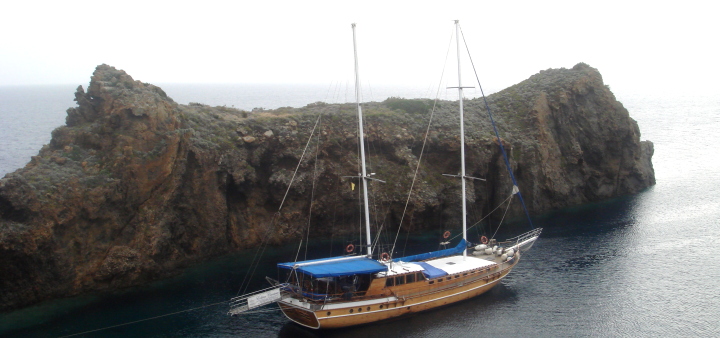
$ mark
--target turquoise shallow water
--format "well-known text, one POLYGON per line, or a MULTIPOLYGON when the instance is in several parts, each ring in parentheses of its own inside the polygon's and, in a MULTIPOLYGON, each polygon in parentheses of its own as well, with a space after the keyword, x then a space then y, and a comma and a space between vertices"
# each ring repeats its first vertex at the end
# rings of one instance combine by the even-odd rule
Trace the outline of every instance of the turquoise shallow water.
MULTIPOLYGON (((654 165, 658 184, 637 195, 560 211, 536 218, 536 225, 544 227, 543 236, 513 272, 501 284, 486 294, 462 303, 395 321, 337 331, 313 332, 292 325, 277 311, 241 317, 227 317, 224 304, 88 334, 87 337, 117 337, 140 336, 163 337, 227 337, 231 336, 326 337, 409 336, 415 337, 478 336, 590 337, 595 336, 720 336, 720 295, 720 266, 713 261, 720 253, 720 159, 716 153, 720 137, 716 132, 720 126, 720 101, 710 96, 615 93, 639 123, 644 138, 655 143, 654 165)), ((47 302, 33 307, 0 315, 0 335, 23 337, 56 337, 144 319, 224 301, 236 295, 252 251, 221 258, 187 270, 182 275, 141 288, 47 302)), ((295 248, 288 246, 267 251, 263 258, 269 269, 258 272, 251 288, 261 288, 264 275, 275 275, 274 262, 292 260, 295 248)), ((62 107, 54 118, 59 126, 70 103, 54 103, 62 107)), ((415 237, 413 243, 434 242, 435 236, 415 237)), ((25 131, 28 144, 41 137, 25 131)), ((31 150, 27 158, 37 152, 40 146, 27 146, 31 150)), ((0 112, 6 114, 7 101, 3 99, 0 112)), ((72 98, 73 86, 61 98, 72 98)), ((0 98, 6 98, 7 90, 0 87, 0 98)), ((49 131, 38 132, 44 136, 49 140, 49 131)), ((17 117, 24 124, 36 124, 17 117)), ((27 130, 41 130, 30 125, 27 130)))

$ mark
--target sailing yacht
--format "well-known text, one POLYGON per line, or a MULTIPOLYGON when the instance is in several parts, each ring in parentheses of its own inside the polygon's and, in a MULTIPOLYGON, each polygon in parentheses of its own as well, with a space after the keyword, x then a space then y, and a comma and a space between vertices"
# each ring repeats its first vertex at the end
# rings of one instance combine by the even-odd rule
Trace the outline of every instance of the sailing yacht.
MULTIPOLYGON (((480 245, 469 247, 467 238, 466 195, 466 180, 477 179, 466 175, 465 168, 463 106, 463 88, 460 76, 460 35, 459 22, 455 21, 458 55, 458 87, 459 98, 461 162, 460 175, 452 175, 461 181, 463 236, 456 246, 447 249, 397 258, 386 253, 378 254, 373 252, 368 201, 368 180, 377 180, 366 173, 362 110, 360 102, 357 50, 355 24, 352 24, 355 61, 355 89, 358 118, 362 186, 364 202, 364 217, 367 243, 361 255, 343 256, 284 263, 276 265, 286 276, 285 283, 267 279, 273 283, 273 287, 231 299, 229 315, 237 315, 267 304, 277 303, 287 318, 303 326, 314 329, 339 328, 375 322, 432 309, 481 295, 497 285, 518 263, 521 257, 539 237, 541 229, 536 229, 502 242, 482 236, 480 245)), ((522 198, 513 177, 513 193, 522 198)))

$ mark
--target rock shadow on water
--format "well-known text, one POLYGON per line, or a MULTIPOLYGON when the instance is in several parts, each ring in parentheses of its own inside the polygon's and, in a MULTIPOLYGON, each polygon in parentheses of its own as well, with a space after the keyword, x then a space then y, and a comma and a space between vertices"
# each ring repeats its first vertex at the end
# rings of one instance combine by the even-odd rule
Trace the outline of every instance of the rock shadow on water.
POLYGON ((550 212, 535 218, 534 226, 543 228, 543 239, 562 238, 595 237, 612 235, 613 231, 634 225, 634 210, 637 200, 642 197, 638 195, 629 195, 595 203, 591 203, 550 212))

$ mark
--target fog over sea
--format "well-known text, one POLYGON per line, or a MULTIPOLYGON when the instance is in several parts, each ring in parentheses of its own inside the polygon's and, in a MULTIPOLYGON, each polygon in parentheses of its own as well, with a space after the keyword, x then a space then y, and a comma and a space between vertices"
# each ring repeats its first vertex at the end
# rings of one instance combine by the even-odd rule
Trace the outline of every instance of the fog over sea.
MULTIPOLYGON (((653 161, 658 184, 636 195, 536 216, 534 222, 545 229, 540 239, 508 277, 488 293, 468 301, 398 320, 367 326, 324 332, 307 331, 291 323, 277 311, 234 317, 226 316, 227 306, 217 305, 122 326, 118 325, 217 303, 236 296, 253 251, 226 256, 186 270, 179 276, 138 288, 51 301, 0 315, 0 337, 56 337, 112 327, 86 334, 82 337, 246 337, 268 336, 287 337, 431 337, 516 336, 520 337, 679 336, 719 337, 720 329, 720 266, 715 259, 720 256, 720 101, 717 96, 693 93, 664 94, 626 90, 613 91, 639 124, 643 140, 651 140, 655 146, 653 161)), ((0 177, 25 165, 50 139, 51 131, 64 123, 66 109, 73 106, 75 86, 52 86, 0 87, 0 177)), ((299 107, 318 101, 333 103, 353 101, 353 92, 345 85, 172 85, 159 85, 178 103, 196 102, 251 110, 255 108, 299 107)), ((293 260, 294 246, 269 249, 264 256, 264 271, 257 271, 252 288, 262 288, 265 275, 276 276, 275 262, 293 260)), ((378 88, 365 92, 365 101, 381 101, 388 97, 434 97, 435 88, 378 88)), ((426 243, 437 245, 434 233, 411 236, 411 245, 426 243)), ((327 253, 326 243, 314 243, 315 253, 327 253)))

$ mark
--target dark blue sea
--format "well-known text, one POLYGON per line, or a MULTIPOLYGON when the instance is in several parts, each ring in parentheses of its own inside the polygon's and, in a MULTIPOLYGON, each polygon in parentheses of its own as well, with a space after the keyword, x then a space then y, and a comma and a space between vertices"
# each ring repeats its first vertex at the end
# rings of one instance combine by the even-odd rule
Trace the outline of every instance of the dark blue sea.
MULTIPOLYGON (((82 335, 86 337, 404 337, 593 337, 622 336, 631 337, 720 336, 720 264, 714 259, 720 257, 720 133, 720 99, 710 95, 670 93, 662 94, 615 90, 615 94, 639 123, 643 139, 655 142, 654 165, 658 184, 636 195, 567 209, 536 217, 534 222, 545 229, 541 238, 508 277, 488 293, 474 299, 426 313, 374 325, 327 332, 308 331, 288 322, 278 311, 228 318, 223 302, 236 295, 254 252, 250 251, 224 257, 187 270, 179 276, 138 288, 52 301, 13 312, 0 314, 0 337, 57 337, 111 327, 82 335), (171 314, 193 308, 198 310, 171 314)), ((74 86, 39 86, 35 87, 0 87, 0 176, 25 165, 50 138, 51 130, 64 123, 65 109, 73 105, 74 86)), ((161 87, 179 103, 198 102, 207 104, 233 106, 244 109, 301 106, 315 101, 346 102, 345 93, 323 86, 169 85, 161 87)), ((257 272, 251 289, 263 287, 263 275, 275 275, 274 262, 292 260, 295 246, 268 249, 262 259, 269 269, 257 272)), ((432 242, 435 237, 418 235, 410 239, 411 243, 432 242)), ((425 92, 413 96, 409 92, 389 95, 409 97, 428 96, 425 92)), ((373 101, 387 98, 379 92, 373 101)))

